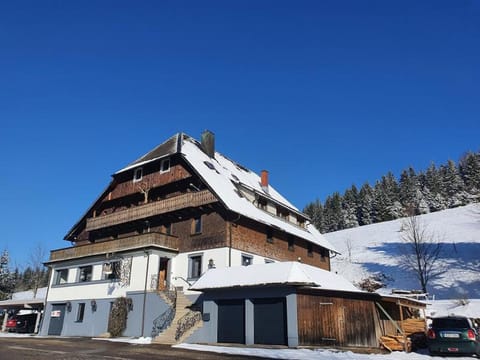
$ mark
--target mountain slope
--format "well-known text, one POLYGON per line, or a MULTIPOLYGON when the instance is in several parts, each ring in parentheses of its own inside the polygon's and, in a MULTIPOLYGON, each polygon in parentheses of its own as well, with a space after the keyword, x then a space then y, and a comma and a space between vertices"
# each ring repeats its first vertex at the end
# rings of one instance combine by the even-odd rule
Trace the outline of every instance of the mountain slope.
MULTIPOLYGON (((428 287, 429 294, 438 299, 450 299, 467 297, 472 298, 480 298, 480 204, 473 204, 419 216, 420 220, 429 233, 436 237, 444 245, 439 261, 441 266, 445 271, 439 276, 431 280, 428 287)), ((332 271, 342 275, 354 283, 373 275, 383 276, 386 281, 386 287, 378 291, 384 293, 390 293, 392 289, 400 289, 407 290, 420 289, 420 285, 412 272, 402 268, 399 264, 400 249, 403 244, 401 229, 404 218, 392 221, 385 222, 324 234, 328 241, 342 253, 332 258, 332 271)))

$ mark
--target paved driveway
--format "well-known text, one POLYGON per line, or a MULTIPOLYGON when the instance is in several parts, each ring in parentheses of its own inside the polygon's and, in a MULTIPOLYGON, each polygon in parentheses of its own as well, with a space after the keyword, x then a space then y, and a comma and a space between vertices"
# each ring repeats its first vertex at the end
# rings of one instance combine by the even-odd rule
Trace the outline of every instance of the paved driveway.
POLYGON ((98 360, 102 359, 113 360, 128 360, 132 359, 136 360, 165 359, 194 359, 199 360, 234 359, 243 360, 247 359, 246 357, 212 353, 173 348, 166 345, 151 344, 147 345, 136 345, 125 343, 79 338, 5 337, 0 337, 0 359, 5 360, 90 360, 98 360))

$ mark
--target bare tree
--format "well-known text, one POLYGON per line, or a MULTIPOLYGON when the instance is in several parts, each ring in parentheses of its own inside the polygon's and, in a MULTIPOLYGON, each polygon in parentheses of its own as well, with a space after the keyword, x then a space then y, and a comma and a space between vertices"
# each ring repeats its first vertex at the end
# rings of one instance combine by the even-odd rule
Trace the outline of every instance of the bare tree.
POLYGON ((428 231, 427 227, 418 216, 410 216, 403 221, 401 228, 401 237, 403 242, 401 249, 400 264, 409 270, 414 272, 419 282, 423 292, 427 294, 427 286, 430 280, 440 275, 443 271, 439 266, 438 261, 442 251, 442 244, 437 236, 428 231))
POLYGON ((33 290, 34 298, 36 297, 39 288, 47 285, 48 280, 48 276, 47 271, 45 268, 44 263, 47 260, 45 247, 42 244, 38 243, 32 250, 29 256, 28 264, 32 271, 31 276, 29 280, 30 284, 30 288, 33 290))

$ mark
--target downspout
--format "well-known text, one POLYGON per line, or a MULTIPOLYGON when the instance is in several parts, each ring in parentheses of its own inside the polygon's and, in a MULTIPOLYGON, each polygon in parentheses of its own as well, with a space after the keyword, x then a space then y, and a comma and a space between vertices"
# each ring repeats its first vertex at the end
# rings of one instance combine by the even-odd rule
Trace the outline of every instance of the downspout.
POLYGON ((147 285, 148 279, 149 265, 150 253, 148 250, 144 250, 144 251, 147 255, 147 261, 145 277, 144 292, 143 300, 142 317, 141 333, 141 337, 144 337, 144 331, 146 304, 147 285))

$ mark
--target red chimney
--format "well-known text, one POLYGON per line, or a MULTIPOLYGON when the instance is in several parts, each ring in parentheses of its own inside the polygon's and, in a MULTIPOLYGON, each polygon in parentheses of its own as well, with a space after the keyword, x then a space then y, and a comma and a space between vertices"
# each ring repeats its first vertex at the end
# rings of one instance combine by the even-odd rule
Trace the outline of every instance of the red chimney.
POLYGON ((268 188, 269 183, 268 180, 268 171, 266 170, 262 170, 261 173, 261 184, 262 188, 268 188))

